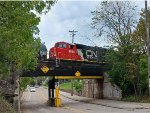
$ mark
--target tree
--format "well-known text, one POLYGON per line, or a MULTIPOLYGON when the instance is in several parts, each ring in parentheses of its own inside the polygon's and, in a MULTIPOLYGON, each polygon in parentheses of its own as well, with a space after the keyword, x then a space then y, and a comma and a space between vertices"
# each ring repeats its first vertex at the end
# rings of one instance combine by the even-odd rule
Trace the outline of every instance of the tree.
MULTIPOLYGON (((148 90, 148 81, 147 77, 148 73, 148 57, 147 50, 148 42, 146 34, 146 18, 145 9, 141 9, 140 18, 135 30, 133 33, 133 42, 137 44, 137 46, 135 50, 139 55, 140 53, 140 71, 141 79, 140 77, 141 86, 143 90, 142 91, 143 94, 147 88, 148 90)), ((150 25, 150 10, 149 7, 147 11, 148 15, 148 21, 147 21, 150 25)))
POLYGON ((40 16, 38 16, 39 14, 46 13, 50 10, 51 6, 56 2, 54 1, 15 1, 17 2, 11 1, 4 1, 0 2, 0 51, 0 66, 4 68, 0 68, 0 73, 1 77, 7 74, 14 69, 33 69, 36 64, 37 59, 36 58, 40 44, 40 40, 37 36, 39 32, 39 30, 37 26, 39 24, 40 20, 40 16))
MULTIPOLYGON (((145 11, 143 8, 140 13, 140 18, 136 27, 135 31, 133 33, 133 39, 132 39, 134 43, 136 43, 138 45, 136 49, 137 52, 139 52, 139 54, 146 54, 147 50, 146 44, 147 44, 146 32, 146 28, 145 25, 146 27, 145 20, 145 11)), ((148 10, 148 13, 149 17, 147 18, 150 18, 150 10, 148 10)), ((150 24, 150 19, 148 21, 150 24)))
POLYGON ((93 11, 91 12, 93 16, 92 21, 92 26, 97 32, 96 36, 98 36, 98 37, 103 35, 105 36, 115 43, 118 43, 120 45, 129 43, 129 39, 127 41, 123 38, 129 38, 131 37, 124 37, 122 36, 126 36, 130 34, 132 30, 135 26, 136 21, 135 16, 135 12, 136 6, 131 3, 133 2, 125 1, 105 1, 100 3, 102 4, 98 7, 97 7, 96 11, 93 11))
POLYGON ((114 82, 122 88, 124 94, 133 94, 133 93, 137 95, 140 93, 139 83, 140 79, 139 64, 139 54, 137 54, 135 50, 137 46, 135 42, 134 44, 133 37, 133 30, 135 30, 136 22, 136 16, 135 18, 136 12, 136 7, 132 2, 126 1, 105 1, 103 2, 102 2, 100 7, 97 7, 96 11, 92 11, 93 16, 92 21, 92 26, 97 32, 96 36, 101 37, 99 36, 104 36, 116 45, 116 46, 112 48, 108 54, 107 58, 110 60, 113 66, 111 71, 110 73, 114 82))
POLYGON ((23 78, 21 78, 20 85, 21 90, 23 90, 24 91, 27 87, 27 85, 35 85, 35 78, 27 77, 23 78))

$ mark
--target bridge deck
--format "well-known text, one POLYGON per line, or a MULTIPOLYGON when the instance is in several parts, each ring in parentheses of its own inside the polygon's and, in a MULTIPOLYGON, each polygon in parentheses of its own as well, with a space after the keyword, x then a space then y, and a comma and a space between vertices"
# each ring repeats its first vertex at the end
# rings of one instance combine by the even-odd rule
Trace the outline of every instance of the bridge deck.
POLYGON ((28 77, 35 76, 33 77, 44 76, 76 76, 75 73, 78 72, 80 73, 80 76, 100 76, 104 73, 103 72, 109 69, 108 63, 104 62, 96 62, 80 61, 66 60, 62 60, 46 59, 48 60, 40 61, 39 60, 37 67, 36 66, 35 70, 28 71, 24 71, 22 77, 28 77))

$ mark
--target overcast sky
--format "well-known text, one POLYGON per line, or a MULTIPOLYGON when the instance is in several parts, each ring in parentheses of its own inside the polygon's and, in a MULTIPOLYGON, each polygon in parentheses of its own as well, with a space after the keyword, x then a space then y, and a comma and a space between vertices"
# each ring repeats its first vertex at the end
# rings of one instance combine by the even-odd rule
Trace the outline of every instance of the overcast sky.
MULTIPOLYGON (((91 20, 92 14, 91 16, 91 11, 94 11, 100 2, 101 1, 91 1, 83 0, 81 1, 78 0, 74 1, 58 1, 51 9, 46 15, 42 15, 40 25, 39 23, 40 35, 42 42, 46 42, 45 43, 48 49, 54 46, 55 43, 61 41, 65 41, 71 43, 72 38, 69 32, 69 30, 74 30, 78 31, 74 41, 76 43, 91 45, 104 46, 108 45, 108 44, 103 38, 100 40, 94 39, 93 42, 88 39, 89 38, 93 36, 93 33, 90 27, 91 20)), ((139 0, 141 1, 137 1, 137 3, 140 8, 144 7, 144 0, 139 0)))

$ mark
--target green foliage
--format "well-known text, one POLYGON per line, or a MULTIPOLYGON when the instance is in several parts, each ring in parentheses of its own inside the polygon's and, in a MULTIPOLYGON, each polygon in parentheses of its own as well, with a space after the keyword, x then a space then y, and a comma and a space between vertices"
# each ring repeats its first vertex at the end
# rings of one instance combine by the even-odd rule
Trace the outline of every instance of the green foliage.
MULTIPOLYGON (((141 16, 134 32, 133 33, 133 40, 135 44, 136 42, 136 45, 140 45, 135 49, 138 50, 139 53, 144 53, 144 55, 147 51, 146 45, 147 41, 146 33, 146 29, 145 25, 146 27, 145 20, 146 22, 145 17, 145 11, 143 8, 140 13, 141 16)), ((149 15, 148 20, 149 25, 150 23, 150 9, 148 9, 148 17, 149 15)), ((150 25, 149 28, 150 30, 150 25)))
MULTIPOLYGON (((140 78, 139 85, 141 88, 141 94, 146 94, 144 93, 148 94, 148 58, 146 52, 147 54, 147 41, 146 34, 145 19, 145 11, 146 10, 142 9, 140 14, 141 16, 135 30, 132 35, 133 35, 133 39, 132 37, 133 42, 137 45, 135 49, 136 53, 140 54, 139 61, 139 70, 140 78)), ((150 19, 149 17, 150 17, 149 13, 150 15, 150 9, 148 9, 148 23, 150 24, 150 19)))
POLYGON ((125 97, 122 99, 123 101, 134 102, 139 102, 146 103, 150 103, 150 98, 147 96, 139 96, 131 95, 127 97, 125 97))
POLYGON ((0 93, 0 101, 4 100, 4 98, 0 93))
POLYGON ((71 87, 72 83, 70 82, 66 82, 68 83, 64 83, 60 84, 60 89, 69 90, 71 90, 71 87))
POLYGON ((39 85, 41 85, 43 81, 44 81, 48 78, 46 77, 36 77, 35 80, 36 78, 36 83, 39 85))
POLYGON ((73 84, 73 90, 75 90, 79 93, 81 90, 82 92, 83 80, 75 79, 71 82, 68 82, 60 84, 60 89, 68 90, 72 90, 72 82, 73 84))
POLYGON ((146 53, 146 40, 145 19, 145 15, 144 11, 142 11, 140 20, 135 30, 133 31, 136 25, 137 20, 135 16, 136 10, 135 11, 136 7, 133 3, 134 2, 126 1, 103 1, 105 2, 101 2, 101 6, 96 8, 96 10, 92 12, 93 16, 92 20, 92 27, 96 29, 98 34, 98 36, 103 35, 110 39, 111 43, 115 43, 117 47, 112 47, 108 52, 107 57, 108 61, 110 61, 112 65, 112 69, 109 73, 111 77, 111 80, 117 84, 122 90, 123 92, 123 96, 126 95, 133 95, 135 94, 136 96, 141 95, 146 93, 147 86, 147 57, 145 53, 146 53))
POLYGON ((143 94, 147 93, 148 95, 148 89, 147 91, 148 87, 148 62, 147 55, 141 55, 140 60, 140 77, 141 75, 140 80, 140 84, 142 91, 141 93, 143 94))
POLYGON ((2 61, 1 63, 0 61, 0 68, 1 66, 0 71, 0 79, 5 78, 6 78, 9 74, 8 65, 2 61), (5 76, 1 76, 1 74, 4 74, 5 76), (7 75, 7 76, 6 76, 6 75, 7 75))
POLYGON ((31 86, 35 86, 36 84, 35 77, 34 80, 33 79, 30 83, 31 86))
POLYGON ((134 47, 133 46, 131 50, 129 46, 130 45, 127 45, 123 46, 117 47, 117 50, 114 51, 114 48, 112 48, 108 51, 107 60, 108 58, 112 65, 112 69, 109 73, 113 82, 114 82, 122 89, 123 93, 123 95, 134 95, 132 94, 139 95, 143 95, 147 93, 148 84, 147 77, 148 73, 147 66, 147 56, 145 55, 140 55, 136 53, 133 52, 134 47))
POLYGON ((76 80, 73 80, 73 85, 75 90, 79 93, 81 90, 82 92, 83 80, 78 79, 74 79, 76 80))
POLYGON ((4 75, 8 74, 10 64, 14 64, 15 68, 28 69, 33 69, 36 64, 37 60, 36 56, 39 49, 40 44, 40 40, 37 36, 39 32, 38 25, 40 21, 40 17, 37 15, 48 12, 53 4, 54 4, 54 1, 7 1, 3 1, 1 2, 0 3, 0 50, 0 66, 3 66, 0 70, 0 75, 4 75))
POLYGON ((119 51, 110 50, 107 57, 110 61, 112 65, 112 69, 109 73, 113 82, 115 82, 122 90, 124 95, 125 94, 126 94, 133 90, 133 87, 128 87, 132 84, 130 82, 131 80, 129 79, 128 70, 125 57, 123 53, 119 51))
POLYGON ((21 78, 20 84, 21 90, 25 90, 27 87, 27 85, 35 85, 35 78, 27 77, 23 77, 25 78, 21 78))

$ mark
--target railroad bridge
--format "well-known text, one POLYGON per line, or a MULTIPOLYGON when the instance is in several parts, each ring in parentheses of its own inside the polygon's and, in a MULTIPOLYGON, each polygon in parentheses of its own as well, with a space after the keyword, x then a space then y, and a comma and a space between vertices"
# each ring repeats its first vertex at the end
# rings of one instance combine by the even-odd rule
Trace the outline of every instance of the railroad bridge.
MULTIPOLYGON (((54 97, 54 89, 56 88, 56 84, 59 78, 60 79, 76 78, 79 79, 103 79, 103 73, 109 69, 110 69, 110 66, 107 64, 109 63, 103 62, 85 61, 79 60, 80 61, 73 60, 69 60, 51 59, 48 59, 44 60, 38 61, 37 67, 34 69, 36 70, 24 71, 22 77, 33 77, 46 76, 53 77, 53 79, 49 80, 48 89, 49 97, 49 101, 51 106, 57 105, 57 106, 59 105, 55 103, 60 103, 60 100, 58 94, 55 95, 58 96, 57 99, 54 97)), ((57 93, 59 93, 58 88, 57 86, 56 94, 57 93)))

